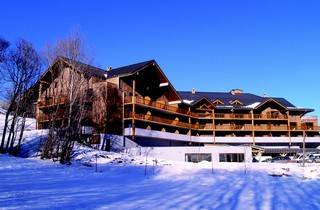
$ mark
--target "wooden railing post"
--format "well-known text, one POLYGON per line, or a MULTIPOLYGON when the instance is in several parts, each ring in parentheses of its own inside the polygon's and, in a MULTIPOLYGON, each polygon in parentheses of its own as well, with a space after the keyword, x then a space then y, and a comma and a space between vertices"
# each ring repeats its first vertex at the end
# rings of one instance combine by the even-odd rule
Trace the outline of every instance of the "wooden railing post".
POLYGON ((189 118, 188 116, 189 130, 189 140, 191 143, 192 138, 191 140, 192 136, 192 131, 191 127, 192 129, 191 115, 191 110, 189 106, 188 111, 189 118))
POLYGON ((132 102, 132 139, 136 138, 135 137, 135 108, 136 96, 136 92, 135 94, 136 90, 135 91, 136 87, 136 82, 137 81, 133 80, 133 89, 132 93, 133 91, 132 102))
POLYGON ((123 143, 123 147, 127 146, 126 145, 125 140, 125 119, 124 121, 125 115, 125 94, 123 90, 122 92, 122 127, 123 143))
POLYGON ((38 99, 36 105, 36 129, 39 129, 39 117, 40 113, 39 104, 41 101, 42 85, 41 80, 39 84, 39 88, 38 99))
POLYGON ((288 125, 287 123, 288 128, 288 132, 289 142, 289 149, 291 146, 291 131, 290 122, 289 111, 286 112, 287 117, 287 121, 288 125))
POLYGON ((212 111, 212 116, 213 130, 213 139, 214 141, 213 141, 215 145, 215 140, 216 140, 215 138, 216 134, 215 133, 215 113, 213 108, 212 111))
POLYGON ((251 116, 252 126, 252 131, 253 145, 255 145, 255 134, 254 121, 254 117, 253 110, 249 111, 251 112, 251 116))

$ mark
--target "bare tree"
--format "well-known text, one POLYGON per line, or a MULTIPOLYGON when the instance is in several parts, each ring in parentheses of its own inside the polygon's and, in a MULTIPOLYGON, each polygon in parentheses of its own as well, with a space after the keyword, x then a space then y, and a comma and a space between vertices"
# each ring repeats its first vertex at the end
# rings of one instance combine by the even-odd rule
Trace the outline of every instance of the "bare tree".
POLYGON ((103 139, 102 148, 100 149, 110 151, 113 138, 110 134, 116 134, 121 135, 122 129, 122 101, 121 94, 119 90, 116 86, 111 83, 107 82, 100 86, 95 92, 94 103, 95 101, 95 107, 100 107, 94 111, 93 115, 95 119, 94 119, 97 125, 100 125, 99 130, 100 133, 109 134, 104 136, 106 137, 103 139))
POLYGON ((17 131, 19 130, 20 133, 18 142, 20 143, 22 138, 25 124, 25 120, 26 104, 29 98, 32 94, 31 87, 37 79, 40 71, 41 65, 41 60, 39 55, 33 47, 31 43, 21 39, 16 42, 16 47, 8 52, 3 61, 1 65, 0 72, 1 76, 5 82, 5 87, 7 91, 8 109, 5 116, 5 119, 0 148, 0 152, 5 152, 12 151, 16 139, 17 131), (17 124, 18 118, 21 113, 23 118, 21 127, 18 129, 17 124), (9 127, 9 122, 11 119, 11 124, 9 127), (10 115, 12 116, 10 120, 10 115), (6 148, 5 146, 6 141, 6 148))
POLYGON ((87 75, 86 66, 84 63, 89 63, 89 59, 85 52, 84 44, 83 40, 78 33, 72 33, 69 37, 60 40, 52 47, 50 46, 46 48, 45 56, 49 64, 53 64, 56 66, 48 66, 51 70, 55 69, 56 73, 52 73, 51 83, 54 81, 60 88, 51 87, 50 95, 56 97, 59 101, 61 96, 66 97, 66 102, 63 107, 56 106, 55 110, 51 110, 49 133, 49 137, 46 143, 44 144, 42 158, 56 158, 63 164, 69 162, 75 141, 80 141, 81 129, 81 123, 85 116, 84 107, 86 98, 85 97, 89 87, 89 75, 87 75), (62 117, 57 124, 57 119, 59 115, 64 117, 62 117))
POLYGON ((9 42, 1 38, 0 39, 0 63, 2 63, 5 59, 5 53, 10 44, 9 43, 9 42))

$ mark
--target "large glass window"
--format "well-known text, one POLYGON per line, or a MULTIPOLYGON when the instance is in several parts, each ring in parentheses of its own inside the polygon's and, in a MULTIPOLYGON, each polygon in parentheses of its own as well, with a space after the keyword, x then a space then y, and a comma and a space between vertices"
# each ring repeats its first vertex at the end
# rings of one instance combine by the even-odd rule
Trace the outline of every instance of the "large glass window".
POLYGON ((189 154, 185 154, 185 158, 186 162, 193 162, 195 163, 203 161, 209 161, 209 163, 212 159, 212 157, 210 153, 187 153, 189 154))
POLYGON ((220 153, 219 156, 219 162, 244 162, 244 154, 242 153, 220 153))

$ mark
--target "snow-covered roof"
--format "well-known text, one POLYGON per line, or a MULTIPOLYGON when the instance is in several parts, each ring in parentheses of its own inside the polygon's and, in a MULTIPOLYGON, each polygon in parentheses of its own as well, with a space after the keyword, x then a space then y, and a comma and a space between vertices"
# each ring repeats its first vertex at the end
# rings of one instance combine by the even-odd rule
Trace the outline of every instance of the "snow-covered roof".
POLYGON ((248 108, 254 108, 261 104, 261 102, 257 102, 253 103, 244 107, 248 108))
POLYGON ((191 104, 194 100, 190 100, 184 99, 183 102, 187 104, 191 104))

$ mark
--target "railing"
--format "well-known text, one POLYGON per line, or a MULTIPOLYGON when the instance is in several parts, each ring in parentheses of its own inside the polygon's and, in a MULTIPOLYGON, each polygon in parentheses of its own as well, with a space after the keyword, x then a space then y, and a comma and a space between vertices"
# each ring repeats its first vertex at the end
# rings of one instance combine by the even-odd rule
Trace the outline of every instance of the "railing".
POLYGON ((260 131, 288 131, 288 126, 286 125, 271 125, 265 124, 267 125, 255 125, 255 130, 260 131))
POLYGON ((219 131, 219 130, 226 131, 252 131, 252 125, 248 124, 243 124, 245 125, 216 125, 215 129, 219 131))
MULTIPOLYGON (((219 125, 220 124, 213 126, 215 125, 210 123, 204 124, 190 124, 186 122, 182 122, 178 120, 174 120, 156 116, 152 116, 152 115, 136 113, 135 115, 135 119, 139 119, 141 120, 164 124, 170 126, 181 127, 186 129, 201 130, 205 131, 206 130, 211 130, 215 129, 217 131, 253 131, 253 126, 250 124, 236 125, 232 124, 228 125, 227 124, 219 125)), ((255 131, 287 131, 289 130, 287 125, 273 125, 266 124, 262 125, 255 125, 254 128, 255 131)), ((320 127, 318 126, 299 126, 301 127, 294 126, 296 127, 291 127, 291 131, 300 131, 304 130, 309 131, 320 131, 320 127)), ((132 112, 126 112, 125 114, 125 118, 133 118, 133 116, 132 112)))
MULTIPOLYGON (((188 110, 182 109, 178 107, 167 105, 165 103, 157 102, 142 98, 143 97, 137 97, 136 95, 135 99, 135 103, 152 107, 159 109, 167 110, 168 111, 186 115, 188 114, 188 110)), ((133 97, 131 96, 127 97, 125 97, 124 102, 127 103, 132 103, 133 97)))
POLYGON ((220 113, 216 113, 215 116, 216 119, 250 119, 252 118, 250 114, 234 114, 220 113))
MULTIPOLYGON (((67 111, 66 113, 63 109, 59 109, 61 110, 57 110, 55 113, 45 114, 40 114, 37 116, 37 120, 40 122, 47 121, 62 120, 60 119, 67 118, 67 111)), ((92 117, 92 111, 90 110, 82 110, 78 117, 82 116, 81 117, 82 119, 84 118, 88 118, 92 117)), ((71 116, 74 117, 76 116, 71 116)))
POLYGON ((37 116, 37 120, 40 122, 49 121, 60 120, 64 118, 65 116, 63 112, 56 112, 58 113, 46 114, 40 114, 37 116))
MULTIPOLYGON (((171 126, 180 127, 190 129, 191 125, 188 123, 182 122, 178 120, 173 120, 160 117, 156 116, 141 114, 137 114, 136 112, 135 117, 135 119, 139 119, 142 120, 155 122, 165 124, 171 126)), ((129 113, 125 113, 125 118, 133 118, 133 114, 131 112, 129 113)))
POLYGON ((288 119, 287 115, 280 115, 264 114, 254 114, 254 119, 288 119))
POLYGON ((205 118, 212 119, 212 113, 200 113, 190 112, 190 115, 193 117, 201 118, 205 118))
POLYGON ((291 131, 304 131, 302 130, 309 131, 320 131, 320 126, 309 126, 304 125, 300 126, 292 126, 290 127, 291 131))
POLYGON ((38 103, 39 107, 48 106, 63 104, 65 104, 67 101, 67 96, 56 96, 52 97, 41 97, 39 102, 38 103))
POLYGON ((207 123, 209 124, 195 124, 191 127, 194 129, 201 130, 213 130, 214 126, 215 125, 211 124, 207 123))
MULTIPOLYGON (((135 99, 135 103, 156 108, 159 109, 166 110, 175 113, 179 114, 190 115, 191 117, 200 118, 212 118, 212 113, 201 113, 189 112, 188 110, 180 108, 175 106, 171 106, 164 103, 154 101, 140 97, 136 96, 135 99)), ((250 114, 225 113, 215 113, 214 115, 215 119, 231 119, 238 120, 245 119, 247 120, 252 119, 252 115, 250 114)), ((289 118, 285 115, 279 114, 254 114, 253 116, 255 120, 270 120, 274 119, 285 120, 289 118)), ((125 103, 132 103, 133 101, 133 97, 131 96, 127 96, 124 100, 125 103)))

